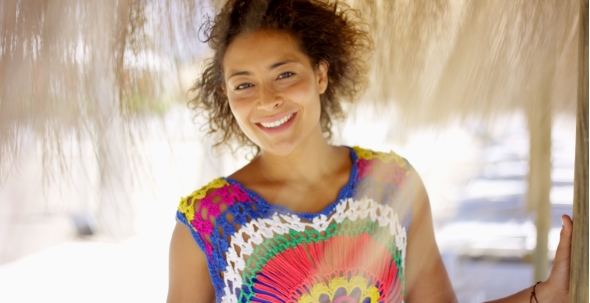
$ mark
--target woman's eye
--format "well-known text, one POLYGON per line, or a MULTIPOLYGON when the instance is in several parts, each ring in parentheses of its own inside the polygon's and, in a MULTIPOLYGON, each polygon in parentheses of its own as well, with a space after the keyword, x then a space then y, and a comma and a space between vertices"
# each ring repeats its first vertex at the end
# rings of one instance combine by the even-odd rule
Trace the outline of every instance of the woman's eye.
POLYGON ((281 73, 278 77, 278 79, 281 79, 290 77, 295 74, 292 72, 283 72, 285 73, 281 73))
POLYGON ((252 84, 248 83, 244 83, 239 85, 234 89, 239 90, 248 88, 252 86, 252 84))

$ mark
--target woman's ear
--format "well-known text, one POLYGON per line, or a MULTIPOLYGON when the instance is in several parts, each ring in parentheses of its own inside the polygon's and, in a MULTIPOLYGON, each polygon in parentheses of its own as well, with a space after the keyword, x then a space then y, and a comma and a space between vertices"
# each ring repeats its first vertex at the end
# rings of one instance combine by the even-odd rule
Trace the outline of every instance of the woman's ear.
POLYGON ((328 84, 328 77, 329 63, 325 60, 320 60, 316 68, 316 73, 317 85, 320 96, 322 94, 326 91, 328 84))

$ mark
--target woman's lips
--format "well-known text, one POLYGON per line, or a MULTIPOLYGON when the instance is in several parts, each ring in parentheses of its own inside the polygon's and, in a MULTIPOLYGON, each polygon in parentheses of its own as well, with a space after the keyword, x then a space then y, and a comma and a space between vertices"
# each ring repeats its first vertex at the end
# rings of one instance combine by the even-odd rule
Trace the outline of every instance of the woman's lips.
POLYGON ((289 128, 295 119, 297 113, 288 113, 284 115, 279 115, 274 117, 257 122, 256 125, 265 132, 270 134, 274 134, 282 132, 289 128))
POLYGON ((272 122, 260 122, 261 125, 266 128, 274 128, 278 127, 283 124, 287 122, 293 115, 294 114, 290 114, 288 115, 283 117, 283 118, 276 120, 272 122))
POLYGON ((256 119, 253 122, 257 124, 260 123, 269 123, 278 121, 287 116, 291 115, 295 113, 294 111, 289 111, 291 112, 285 112, 269 117, 262 118, 256 119))

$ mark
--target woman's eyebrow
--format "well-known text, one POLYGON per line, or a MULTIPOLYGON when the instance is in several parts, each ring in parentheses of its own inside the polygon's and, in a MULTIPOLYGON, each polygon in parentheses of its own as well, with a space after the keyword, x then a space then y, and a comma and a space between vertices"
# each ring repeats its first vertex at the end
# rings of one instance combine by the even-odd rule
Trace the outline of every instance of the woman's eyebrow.
POLYGON ((282 61, 272 64, 269 68, 269 70, 272 70, 286 64, 296 62, 295 60, 284 60, 286 61, 282 61))
POLYGON ((238 71, 240 72, 235 72, 230 75, 227 79, 228 80, 235 76, 239 76, 243 75, 247 76, 252 74, 251 73, 247 71, 238 71))

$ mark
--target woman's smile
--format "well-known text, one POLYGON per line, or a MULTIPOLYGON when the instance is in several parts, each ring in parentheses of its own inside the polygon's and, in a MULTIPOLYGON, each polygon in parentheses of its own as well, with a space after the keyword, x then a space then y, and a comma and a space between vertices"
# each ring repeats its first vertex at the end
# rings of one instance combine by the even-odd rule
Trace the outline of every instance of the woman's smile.
POLYGON ((291 119, 295 113, 296 112, 288 112, 279 114, 266 118, 256 119, 255 123, 260 125, 264 127, 265 128, 275 128, 285 123, 291 119))
POLYGON ((272 122, 261 122, 256 124, 261 128, 261 129, 270 134, 273 134, 285 131, 286 130, 290 127, 295 119, 296 113, 291 113, 279 119, 272 122))

